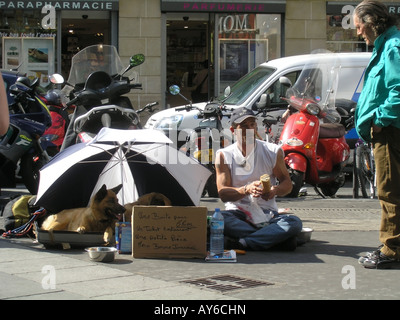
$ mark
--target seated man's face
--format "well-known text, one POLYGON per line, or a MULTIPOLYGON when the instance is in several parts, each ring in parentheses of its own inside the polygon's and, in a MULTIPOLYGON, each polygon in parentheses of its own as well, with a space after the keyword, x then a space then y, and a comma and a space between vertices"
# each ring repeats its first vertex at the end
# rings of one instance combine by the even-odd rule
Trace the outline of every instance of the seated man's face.
POLYGON ((256 136, 257 128, 257 123, 255 118, 247 118, 239 124, 238 124, 234 130, 235 130, 235 134, 237 139, 247 143, 254 143, 254 140, 256 136))

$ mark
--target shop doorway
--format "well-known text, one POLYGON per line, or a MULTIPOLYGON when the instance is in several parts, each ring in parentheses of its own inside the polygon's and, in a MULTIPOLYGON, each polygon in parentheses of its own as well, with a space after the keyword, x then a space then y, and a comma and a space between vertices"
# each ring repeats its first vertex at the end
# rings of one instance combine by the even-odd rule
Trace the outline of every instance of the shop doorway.
MULTIPOLYGON (((208 87, 209 96, 204 101, 213 95, 213 86, 212 59, 212 55, 210 47, 212 30, 210 30, 209 19, 208 14, 191 14, 183 13, 181 14, 167 14, 167 82, 167 89, 173 84, 181 86, 181 93, 190 100, 192 101, 191 92, 194 88, 194 80, 196 75, 203 70, 207 61, 207 77, 204 85, 208 87)), ((179 96, 174 96, 168 93, 166 94, 167 107, 173 107, 187 103, 186 101, 179 96)))
POLYGON ((62 13, 62 46, 61 50, 62 54, 61 67, 62 74, 67 80, 71 64, 71 59, 75 53, 88 46, 98 44, 111 44, 111 20, 109 11, 72 11, 66 11, 62 13))

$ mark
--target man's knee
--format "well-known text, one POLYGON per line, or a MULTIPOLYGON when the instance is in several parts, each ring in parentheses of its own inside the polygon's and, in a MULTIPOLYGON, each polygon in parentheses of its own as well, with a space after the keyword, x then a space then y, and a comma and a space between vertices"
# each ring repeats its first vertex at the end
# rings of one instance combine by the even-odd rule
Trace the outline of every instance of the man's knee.
POLYGON ((292 234, 290 235, 295 235, 301 232, 302 228, 302 223, 301 219, 296 216, 292 215, 286 215, 281 217, 280 221, 278 223, 286 232, 292 234))

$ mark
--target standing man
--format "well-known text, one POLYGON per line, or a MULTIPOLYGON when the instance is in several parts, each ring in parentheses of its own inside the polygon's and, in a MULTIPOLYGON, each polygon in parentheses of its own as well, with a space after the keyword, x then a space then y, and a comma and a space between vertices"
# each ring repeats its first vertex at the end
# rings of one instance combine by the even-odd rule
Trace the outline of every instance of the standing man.
POLYGON ((294 215, 279 214, 275 196, 284 196, 292 190, 292 183, 285 164, 283 150, 277 145, 256 139, 257 126, 255 114, 247 108, 238 108, 231 115, 231 130, 236 141, 231 145, 218 151, 216 157, 216 163, 217 185, 220 198, 225 204, 226 211, 221 211, 224 217, 225 225, 224 234, 229 241, 226 245, 227 249, 266 250, 279 244, 281 249, 294 250, 297 245, 296 236, 302 231, 302 221, 294 215), (256 201, 262 217, 266 222, 262 224, 254 224, 252 218, 255 213, 251 205, 251 201, 256 201), (270 190, 263 190, 259 177, 267 173, 270 177, 270 190))
POLYGON ((363 37, 367 44, 374 47, 372 56, 365 73, 364 87, 359 99, 355 115, 356 129, 360 137, 364 140, 373 142, 376 168, 377 189, 382 211, 380 231, 380 240, 383 245, 376 250, 359 259, 359 261, 364 267, 381 269, 400 266, 400 189, 398 185, 400 178, 400 47, 400 33, 395 24, 396 20, 389 12, 387 7, 382 3, 376 0, 364 0, 355 9, 353 18, 358 35, 363 37))

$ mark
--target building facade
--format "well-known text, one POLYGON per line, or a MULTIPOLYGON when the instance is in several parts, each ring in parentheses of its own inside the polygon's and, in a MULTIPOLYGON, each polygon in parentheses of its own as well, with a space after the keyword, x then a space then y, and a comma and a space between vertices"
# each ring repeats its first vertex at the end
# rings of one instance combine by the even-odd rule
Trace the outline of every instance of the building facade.
MULTIPOLYGON (((167 88, 172 84, 180 85, 184 94, 190 98, 193 76, 206 66, 208 70, 207 84, 210 97, 221 94, 226 86, 234 82, 261 62, 280 57, 306 53, 322 48, 337 52, 344 51, 370 51, 357 37, 351 22, 352 10, 360 1, 289 0, 228 0, 206 1, 184 0, 73 0, 55 1, 1 0, 0 5, 0 17, 1 57, 2 68, 19 68, 30 75, 41 77, 44 84, 49 73, 58 72, 67 78, 71 57, 84 46, 99 43, 116 45, 125 65, 129 62, 129 57, 136 53, 145 53, 146 62, 137 68, 139 80, 143 85, 143 90, 131 93, 130 98, 136 108, 153 101, 159 101, 161 108, 183 104, 185 100, 170 96, 167 88), (31 49, 39 49, 48 56, 44 61, 33 60, 31 49), (43 9, 47 3, 55 9, 53 25, 51 12, 43 9), (51 28, 42 28, 48 21, 51 28)), ((400 14, 400 1, 385 1, 393 13, 400 14)))

